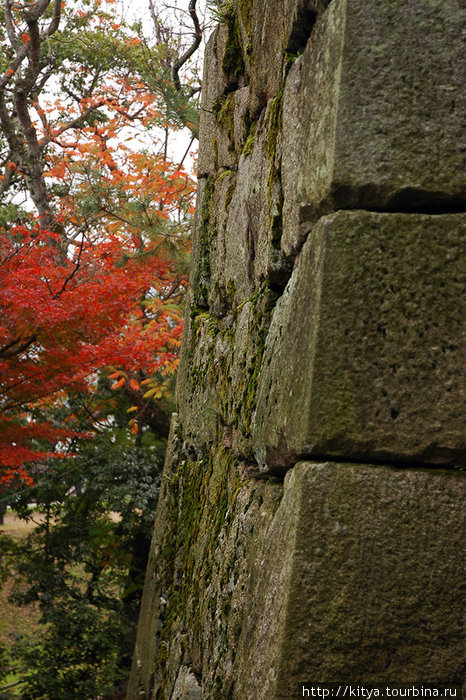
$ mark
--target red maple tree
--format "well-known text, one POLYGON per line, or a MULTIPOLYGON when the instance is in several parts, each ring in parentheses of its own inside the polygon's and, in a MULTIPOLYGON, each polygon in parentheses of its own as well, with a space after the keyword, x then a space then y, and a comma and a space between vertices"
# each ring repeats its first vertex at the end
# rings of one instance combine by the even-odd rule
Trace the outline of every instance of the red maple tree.
MULTIPOLYGON (((0 119, 5 137, 3 172, 0 176, 0 196, 11 196, 3 204, 5 213, 0 232, 0 482, 6 486, 18 480, 31 481, 23 465, 46 456, 60 455, 73 433, 72 427, 34 420, 30 408, 38 402, 52 402, 72 391, 88 391, 95 383, 98 372, 107 367, 117 387, 127 386, 135 405, 135 413, 143 411, 150 400, 164 394, 164 378, 175 370, 182 326, 179 302, 187 281, 180 261, 187 252, 186 224, 192 211, 193 182, 181 168, 167 160, 163 145, 157 149, 137 142, 137 130, 153 128, 167 128, 157 99, 144 80, 121 60, 113 60, 104 71, 99 63, 83 66, 81 54, 74 56, 59 29, 64 5, 41 0, 34 11, 7 3, 8 66, 0 80, 0 119), (44 88, 52 60, 42 58, 44 45, 57 63, 57 55, 66 67, 60 74, 62 92, 58 99, 44 88), (25 191, 31 204, 18 213, 14 197, 25 191)), ((87 30, 87 52, 99 36, 104 49, 123 51, 138 50, 139 40, 114 23, 114 16, 98 9, 98 1, 92 12, 69 10, 68 26, 81 33, 87 30)))

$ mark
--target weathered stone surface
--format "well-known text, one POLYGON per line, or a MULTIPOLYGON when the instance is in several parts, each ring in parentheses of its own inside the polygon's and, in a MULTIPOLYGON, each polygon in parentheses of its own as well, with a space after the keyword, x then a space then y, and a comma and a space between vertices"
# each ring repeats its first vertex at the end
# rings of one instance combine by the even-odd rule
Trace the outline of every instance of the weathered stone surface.
POLYGON ((249 86, 239 89, 235 93, 234 130, 234 139, 235 151, 240 154, 243 149, 245 140, 247 136, 249 117, 250 89, 249 86))
POLYGON ((298 463, 287 476, 280 506, 255 558, 256 567, 249 582, 250 595, 236 661, 239 672, 232 697, 276 700, 297 697, 303 682, 347 682, 354 685, 387 682, 460 684, 464 681, 463 654, 464 585, 463 562, 466 554, 462 534, 464 520, 465 474, 436 471, 406 470, 367 465, 298 463))
POLYGON ((257 405, 253 423, 254 453, 265 469, 277 471, 291 466, 301 456, 315 455, 398 462, 454 463, 466 459, 466 418, 464 410, 466 394, 465 298, 466 270, 466 232, 464 215, 381 214, 358 211, 334 213, 318 221, 305 245, 288 286, 277 305, 267 341, 259 379, 257 405))
POLYGON ((191 446, 180 439, 180 429, 174 421, 162 482, 162 491, 157 513, 144 593, 128 698, 137 699, 142 691, 147 699, 158 697, 171 700, 183 690, 197 691, 194 679, 200 684, 203 698, 231 697, 236 671, 235 659, 247 603, 249 579, 258 542, 262 542, 280 502, 283 484, 249 479, 246 466, 236 460, 226 448, 206 450, 196 459, 191 446), (202 589, 206 595, 197 596, 202 589))
POLYGON ((171 431, 140 618, 128 699, 174 700, 180 697, 291 700, 299 681, 396 682, 461 682, 460 595, 463 476, 455 466, 465 457, 464 216, 457 213, 464 204, 460 191, 460 58, 457 50, 461 17, 458 0, 237 0, 222 5, 223 22, 208 45, 204 79, 198 202, 193 238, 192 269, 177 388, 178 422, 171 431), (378 210, 411 209, 411 213, 374 213, 378 210), (295 464, 304 456, 320 463, 295 464))
POLYGON ((195 676, 187 666, 181 666, 172 696, 171 700, 202 700, 202 690, 195 676))
POLYGON ((217 166, 218 154, 217 155, 218 141, 216 114, 215 107, 218 101, 226 92, 228 83, 222 68, 223 57, 225 50, 227 38, 227 31, 226 26, 221 24, 215 30, 206 45, 200 117, 199 148, 198 161, 198 177, 201 178, 214 173, 217 166))
POLYGON ((205 262, 206 250, 209 246, 211 235, 208 225, 209 217, 212 201, 212 182, 211 178, 202 178, 198 182, 196 201, 196 208, 191 260, 190 284, 195 304, 201 307, 206 307, 210 282, 210 268, 205 262))
POLYGON ((255 115, 264 108, 268 100, 274 97, 283 84, 287 63, 290 59, 290 55, 303 50, 311 33, 317 14, 329 4, 330 0, 235 0, 236 12, 238 20, 243 59, 251 88, 251 112, 255 115))
POLYGON ((235 286, 235 303, 242 303, 256 292, 264 281, 277 274, 280 264, 280 248, 282 193, 279 175, 280 147, 280 135, 274 120, 276 113, 276 100, 270 100, 255 128, 254 139, 250 153, 243 153, 239 159, 237 179, 237 184, 228 207, 228 224, 225 230, 225 263, 224 276, 226 283, 235 286), (273 233, 275 225, 278 230, 278 236, 274 238, 273 233))
POLYGON ((139 625, 134 653, 132 671, 126 697, 139 700, 141 688, 149 698, 154 685, 155 679, 159 673, 156 667, 156 661, 159 649, 159 643, 164 624, 167 601, 163 596, 165 590, 160 581, 164 579, 165 571, 157 570, 157 565, 160 559, 160 553, 169 536, 168 532, 171 524, 170 515, 170 486, 178 463, 180 446, 178 416, 175 412, 172 417, 159 499, 158 503, 150 554, 146 572, 145 584, 140 613, 141 624, 139 625))
POLYGON ((369 3, 356 0, 334 0, 317 21, 305 51, 292 66, 285 86, 283 121, 284 252, 288 254, 299 247, 312 221, 322 214, 340 208, 361 208, 373 210, 426 211, 461 209, 466 203, 466 175, 463 131, 465 107, 464 80, 466 61, 461 40, 466 18, 460 0, 426 3, 377 0, 369 3))
POLYGON ((276 295, 269 291, 256 294, 252 301, 247 301, 222 318, 218 318, 208 312, 199 313, 194 310, 186 314, 176 395, 180 421, 185 439, 197 450, 201 450, 217 441, 225 447, 232 448, 236 456, 252 460, 251 423, 259 369, 271 313, 276 295))
MULTIPOLYGON (((215 315, 225 315, 228 305, 231 310, 251 299, 266 281, 284 287, 292 270, 280 251, 282 195, 280 179, 281 141, 279 122, 281 111, 281 96, 269 102, 249 137, 248 145, 239 156, 238 163, 234 170, 222 169, 215 175, 201 180, 197 203, 197 216, 194 235, 191 284, 196 305, 211 311, 215 315)), ((234 124, 235 137, 228 143, 243 142, 246 131, 243 120, 248 88, 244 88, 233 94, 234 124)))

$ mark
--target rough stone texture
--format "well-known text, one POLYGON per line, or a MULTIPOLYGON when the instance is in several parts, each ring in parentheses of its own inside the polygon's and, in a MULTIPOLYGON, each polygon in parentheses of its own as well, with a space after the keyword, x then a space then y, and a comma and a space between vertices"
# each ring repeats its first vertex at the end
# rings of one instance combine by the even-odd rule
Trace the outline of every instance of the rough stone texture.
MULTIPOLYGON (((155 569, 161 558, 160 554, 169 535, 169 528, 171 523, 169 512, 173 504, 170 500, 170 486, 175 469, 179 450, 179 441, 177 435, 179 428, 178 418, 177 414, 173 414, 171 424, 160 494, 154 526, 154 531, 151 549, 147 569, 144 593, 140 613, 140 620, 144 622, 139 625, 132 672, 126 697, 138 699, 145 696, 149 697, 155 682, 155 678, 161 674, 155 669, 161 635, 164 625, 167 601, 162 595, 164 589, 157 584, 167 575, 166 570, 155 569)), ((164 564, 169 564, 171 560, 167 557, 164 564)))
POLYGON ((464 610, 462 561, 466 553, 461 531, 464 526, 465 475, 347 464, 302 462, 287 474, 283 498, 259 553, 250 586, 249 604, 238 652, 240 671, 235 698, 286 699, 297 697, 301 682, 347 682, 353 685, 392 682, 461 684, 464 678, 463 635, 464 610))
POLYGON ((202 690, 194 674, 190 672, 189 668, 183 665, 180 669, 172 696, 172 700, 202 700, 202 690))
MULTIPOLYGON (((233 308, 251 299, 260 289, 264 282, 271 281, 284 286, 291 272, 291 266, 280 251, 282 194, 280 180, 281 140, 276 122, 281 103, 280 97, 271 101, 254 127, 254 132, 249 140, 249 150, 240 154, 235 170, 220 168, 216 175, 201 180, 197 203, 198 219, 195 227, 193 249, 191 285, 194 291, 196 305, 209 309, 214 315, 223 316, 228 305, 233 308)), ((242 123, 241 115, 247 93, 238 89, 241 94, 237 102, 231 100, 231 106, 235 108, 234 128, 238 142, 244 141, 244 136, 239 135, 242 123)), ((233 121, 233 110, 230 115, 233 121)))
POLYGON ((279 135, 270 142, 270 135, 273 130, 276 116, 276 101, 270 101, 255 127, 254 140, 250 153, 242 154, 239 160, 237 179, 237 184, 228 207, 228 225, 224 232, 225 265, 223 276, 226 283, 235 286, 235 302, 239 304, 250 298, 260 287, 262 283, 286 273, 286 262, 281 259, 280 250, 282 193, 279 176, 279 167, 281 153, 279 135), (277 222, 280 222, 279 237, 270 234, 277 222))
POLYGON ((235 152, 240 153, 242 152, 247 136, 249 116, 250 90, 249 87, 245 87, 237 90, 234 94, 235 95, 234 120, 234 138, 235 152))
POLYGON ((464 600, 459 589, 464 557, 461 546, 464 475, 452 463, 464 458, 464 228, 460 126, 463 57, 458 54, 462 16, 458 0, 231 0, 223 6, 224 20, 207 46, 202 98, 198 201, 193 241, 192 268, 176 395, 179 417, 172 424, 127 700, 196 700, 292 700, 297 681, 462 683, 460 626, 464 600), (321 462, 294 465, 303 454, 321 462))
POLYGON ((397 462, 464 463, 466 455, 466 335, 465 331, 466 305, 463 291, 466 286, 466 215, 381 214, 357 211, 335 213, 318 220, 300 255, 292 277, 274 312, 258 383, 257 407, 253 421, 253 437, 256 456, 264 469, 283 470, 293 465, 302 456, 311 455, 397 462))
POLYGON ((330 0, 235 0, 242 51, 245 67, 251 87, 251 112, 256 115, 277 92, 281 87, 288 63, 296 53, 304 49, 318 14, 329 4, 330 0))
POLYGON ((255 480, 248 476, 247 465, 234 459, 228 449, 218 447, 196 456, 184 442, 176 418, 173 423, 162 482, 162 490, 154 528, 154 535, 147 572, 128 698, 173 698, 186 678, 185 671, 201 682, 202 698, 246 697, 233 691, 237 673, 236 658, 250 587, 249 581, 257 558, 257 550, 268 530, 281 499, 282 484, 255 480))
POLYGON ((218 142, 216 114, 215 106, 226 92, 228 84, 222 69, 222 62, 227 40, 227 31, 225 25, 219 25, 210 38, 205 50, 205 57, 201 106, 198 164, 198 178, 204 177, 215 172, 217 157, 216 149, 218 142))
POLYGON ((289 73, 284 94, 283 186, 285 195, 283 248, 286 254, 299 247, 310 222, 323 213, 340 208, 361 208, 375 210, 434 211, 438 208, 464 207, 466 178, 464 138, 464 117, 466 104, 464 88, 466 65, 462 36, 466 20, 466 10, 459 0, 435 2, 372 0, 334 0, 318 20, 304 54, 296 60, 289 73))
POLYGON ((181 356, 181 364, 177 384, 177 404, 185 438, 198 450, 217 440, 226 447, 231 447, 238 457, 253 459, 251 440, 251 423, 258 373, 271 311, 275 295, 269 291, 263 291, 222 318, 218 319, 208 312, 186 316, 181 356))

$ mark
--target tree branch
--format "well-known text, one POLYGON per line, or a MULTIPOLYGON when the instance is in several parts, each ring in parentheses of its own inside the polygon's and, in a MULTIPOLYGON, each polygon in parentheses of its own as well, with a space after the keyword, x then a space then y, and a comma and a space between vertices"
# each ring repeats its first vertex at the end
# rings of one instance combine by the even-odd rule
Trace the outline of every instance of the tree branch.
POLYGON ((0 350, 0 358, 5 359, 22 354, 29 346, 37 340, 37 334, 33 334, 29 339, 25 340, 21 338, 17 338, 13 340, 2 348, 0 350), (22 343, 19 345, 17 344, 22 343))
POLYGON ((4 194, 9 188, 11 184, 13 176, 13 171, 9 168, 5 169, 5 173, 0 181, 0 196, 4 194))
POLYGON ((14 26, 11 10, 11 0, 5 0, 4 4, 5 14, 5 20, 8 38, 12 47, 15 51, 16 55, 18 52, 18 43, 15 31, 14 26))
POLYGON ((57 30, 59 26, 60 21, 61 13, 62 0, 54 0, 54 7, 53 16, 48 28, 47 29, 44 36, 50 36, 54 34, 57 30))
POLYGON ((189 7, 189 13, 194 25, 194 39, 191 45, 174 63, 172 67, 172 80, 176 90, 181 91, 181 84, 179 76, 179 71, 181 68, 197 50, 202 40, 202 31, 196 9, 197 0, 190 0, 189 7))

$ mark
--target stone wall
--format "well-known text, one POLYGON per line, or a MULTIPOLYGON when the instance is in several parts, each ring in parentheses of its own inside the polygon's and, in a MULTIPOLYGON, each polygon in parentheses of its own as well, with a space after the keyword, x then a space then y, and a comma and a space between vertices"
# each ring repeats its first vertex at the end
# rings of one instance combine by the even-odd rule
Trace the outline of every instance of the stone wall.
POLYGON ((460 0, 230 0, 207 46, 202 100, 198 198, 191 281, 177 390, 178 413, 173 418, 128 698, 269 700, 301 697, 301 682, 400 683, 463 683, 464 471, 466 447, 465 244, 464 52, 465 9, 460 0))

